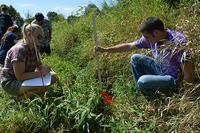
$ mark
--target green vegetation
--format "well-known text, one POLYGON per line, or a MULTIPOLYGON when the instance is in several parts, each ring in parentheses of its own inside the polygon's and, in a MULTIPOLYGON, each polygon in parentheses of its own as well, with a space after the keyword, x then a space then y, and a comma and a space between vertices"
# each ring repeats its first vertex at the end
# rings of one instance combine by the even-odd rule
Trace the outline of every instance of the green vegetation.
MULTIPOLYGON (((93 37, 92 16, 95 11, 97 15, 97 30, 99 41, 101 46, 109 46, 124 42, 129 42, 134 40, 141 35, 137 30, 138 25, 148 16, 159 16, 165 23, 166 27, 175 29, 184 33, 191 44, 189 48, 193 51, 194 55, 197 77, 199 79, 199 64, 200 58, 199 54, 200 30, 200 10, 199 12, 200 3, 197 1, 180 0, 180 4, 175 8, 169 6, 162 0, 129 0, 119 1, 119 3, 111 7, 105 4, 101 11, 96 11, 94 6, 91 6, 92 10, 87 9, 87 13, 75 18, 75 20, 69 22, 63 21, 53 22, 53 36, 52 43, 53 55, 48 57, 44 57, 43 62, 52 66, 53 70, 57 73, 60 79, 60 83, 51 86, 44 97, 37 96, 33 99, 29 99, 22 101, 15 100, 1 89, 0 94, 0 132, 95 132, 181 132, 196 132, 200 131, 200 86, 198 82, 194 84, 183 83, 181 94, 177 94, 172 97, 165 97, 161 100, 156 100, 149 103, 136 88, 135 90, 129 63, 131 52, 126 53, 106 54, 100 54, 100 60, 103 84, 102 88, 98 87, 95 57, 93 51, 94 41, 93 37), (99 92, 103 89, 111 91, 113 96, 113 102, 112 107, 102 105, 99 92), (111 107, 112 113, 108 113, 111 107)), ((140 51, 144 53, 149 54, 149 51, 140 51)))

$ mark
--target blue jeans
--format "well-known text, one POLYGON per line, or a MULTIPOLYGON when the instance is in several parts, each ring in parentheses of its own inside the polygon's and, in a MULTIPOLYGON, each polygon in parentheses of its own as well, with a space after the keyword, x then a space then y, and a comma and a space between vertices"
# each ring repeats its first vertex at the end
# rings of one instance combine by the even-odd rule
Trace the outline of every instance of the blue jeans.
POLYGON ((156 90, 157 91, 164 93, 167 93, 175 90, 173 89, 176 87, 175 80, 172 76, 163 74, 161 66, 152 58, 144 55, 137 54, 133 54, 131 57, 131 66, 134 78, 137 85, 143 94, 149 96, 155 94, 156 90))

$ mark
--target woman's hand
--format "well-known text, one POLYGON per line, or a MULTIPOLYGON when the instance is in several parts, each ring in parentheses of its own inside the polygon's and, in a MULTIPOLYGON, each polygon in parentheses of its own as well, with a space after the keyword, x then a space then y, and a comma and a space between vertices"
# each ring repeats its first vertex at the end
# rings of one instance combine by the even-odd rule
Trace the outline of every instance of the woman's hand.
POLYGON ((14 73, 17 80, 24 80, 36 78, 41 76, 41 75, 45 76, 46 75, 50 72, 50 67, 46 65, 42 65, 38 68, 34 69, 36 70, 32 72, 25 72, 25 63, 23 62, 14 62, 13 65, 14 73))
POLYGON ((41 71, 40 72, 42 75, 43 76, 47 75, 50 71, 50 67, 46 65, 43 65, 38 68, 36 68, 35 72, 41 71))

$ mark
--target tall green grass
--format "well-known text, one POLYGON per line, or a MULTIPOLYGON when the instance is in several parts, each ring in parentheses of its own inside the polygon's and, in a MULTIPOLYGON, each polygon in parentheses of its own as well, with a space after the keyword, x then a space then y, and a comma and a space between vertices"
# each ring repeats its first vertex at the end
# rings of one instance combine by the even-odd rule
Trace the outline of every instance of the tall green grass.
MULTIPOLYGON (((103 84, 102 89, 98 85, 95 56, 93 50, 94 45, 92 21, 92 16, 92 12, 80 17, 72 24, 68 24, 66 20, 53 23, 52 55, 43 58, 43 64, 49 64, 58 75, 60 83, 50 87, 47 93, 43 96, 37 96, 33 99, 29 99, 22 101, 16 101, 2 90, 0 92, 1 97, 0 102, 0 132, 94 132, 196 132, 200 131, 199 114, 200 110, 199 103, 199 88, 198 84, 191 84, 183 83, 183 93, 168 98, 164 97, 163 100, 159 100, 148 102, 137 89, 134 84, 130 68, 130 57, 132 53, 141 52, 147 55, 149 52, 145 50, 141 51, 135 51, 124 53, 107 54, 107 53, 100 54, 100 65, 103 84), (112 109, 112 114, 106 113, 100 98, 99 93, 102 90, 109 90, 113 96, 113 103, 111 107, 107 107, 112 109)), ((176 29, 184 33, 188 40, 192 41, 193 45, 190 48, 195 51, 194 56, 196 60, 195 64, 197 69, 199 64, 199 44, 200 40, 199 31, 199 3, 194 1, 190 2, 182 0, 179 8, 175 9, 171 8, 161 0, 125 0, 116 5, 106 9, 96 16, 97 24, 97 30, 99 41, 101 46, 112 46, 120 43, 133 41, 141 35, 137 30, 138 25, 148 16, 159 16, 165 23, 166 27, 176 29)))

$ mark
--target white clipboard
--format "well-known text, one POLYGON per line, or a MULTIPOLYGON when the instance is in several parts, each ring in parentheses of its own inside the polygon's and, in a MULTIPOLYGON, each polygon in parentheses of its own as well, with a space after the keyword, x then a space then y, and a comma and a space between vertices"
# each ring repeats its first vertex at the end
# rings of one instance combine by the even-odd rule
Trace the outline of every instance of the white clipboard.
POLYGON ((27 87, 32 86, 49 86, 51 83, 51 74, 50 73, 45 76, 43 76, 43 79, 40 77, 32 79, 26 80, 22 83, 23 88, 24 87, 29 86, 27 87), (43 83, 44 81, 44 85, 43 83))

